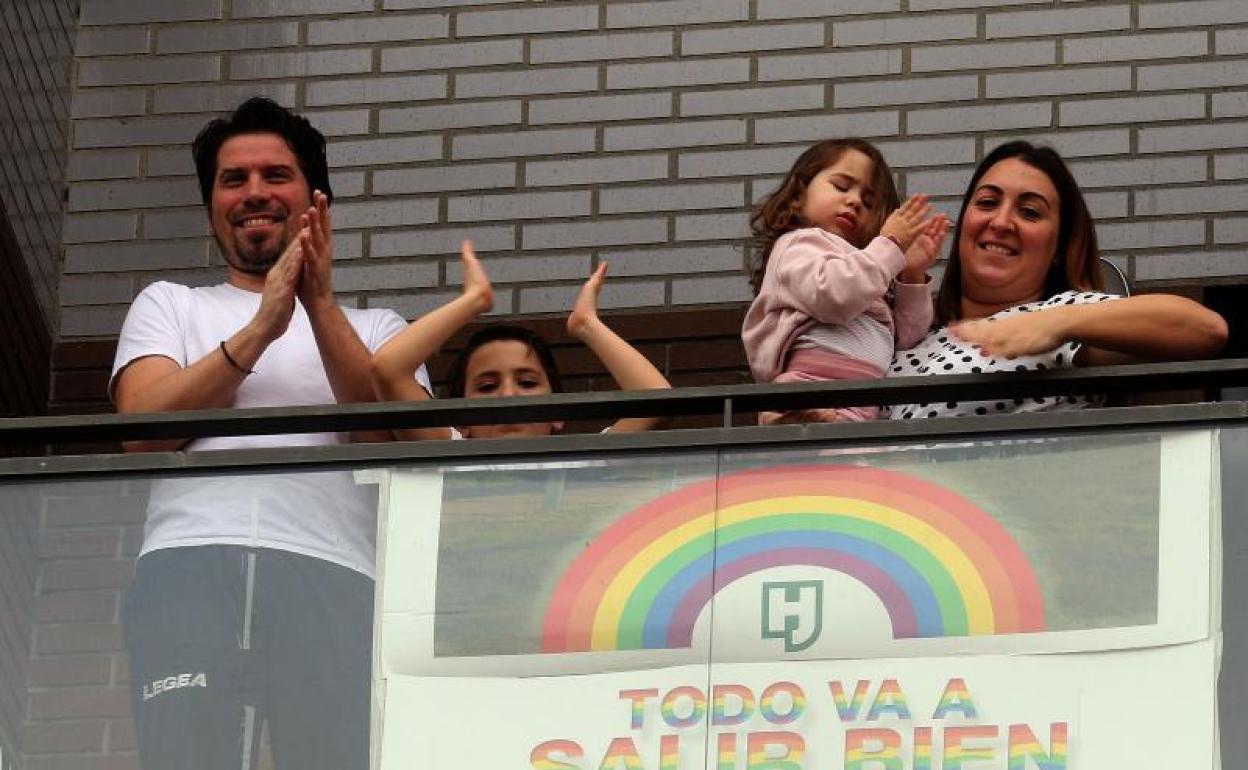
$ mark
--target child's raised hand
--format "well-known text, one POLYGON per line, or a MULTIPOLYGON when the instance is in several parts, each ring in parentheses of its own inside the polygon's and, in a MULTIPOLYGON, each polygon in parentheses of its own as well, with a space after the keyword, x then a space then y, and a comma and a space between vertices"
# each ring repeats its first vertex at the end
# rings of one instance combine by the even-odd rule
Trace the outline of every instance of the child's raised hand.
POLYGON ((905 266, 898 277, 903 283, 921 284, 926 282, 926 274, 939 257, 950 228, 950 220, 943 214, 937 214, 925 223, 910 247, 905 252, 905 266))
POLYGON ((488 312, 494 307, 494 293, 488 276, 476 255, 471 241, 466 239, 461 242, 461 259, 463 271, 463 288, 462 295, 470 301, 476 315, 488 312))
POLYGON ((570 335, 580 339, 590 325, 598 319, 597 300, 603 285, 608 266, 606 262, 600 262, 598 266, 583 285, 576 299, 567 319, 567 330, 570 335))
POLYGON ((922 230, 931 213, 931 206, 929 202, 929 196, 922 194, 917 194, 910 197, 896 210, 889 215, 881 229, 880 235, 895 239, 903 251, 908 250, 915 239, 922 230))

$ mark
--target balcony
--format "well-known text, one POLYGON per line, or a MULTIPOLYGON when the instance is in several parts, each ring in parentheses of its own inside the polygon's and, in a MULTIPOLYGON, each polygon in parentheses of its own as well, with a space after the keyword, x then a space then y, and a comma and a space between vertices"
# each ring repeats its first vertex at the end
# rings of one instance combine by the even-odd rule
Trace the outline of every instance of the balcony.
MULTIPOLYGON (((1248 583, 1248 534, 1236 525, 1248 499, 1248 405, 1239 401, 1116 407, 1078 412, 845 425, 735 426, 760 408, 1184 389, 1210 395, 1248 381, 1248 362, 1142 366, 1001 377, 967 377, 783 387, 740 386, 500 400, 0 421, 5 445, 88 444, 133 439, 564 419, 589 421, 643 414, 698 415, 720 426, 616 436, 591 433, 542 439, 374 444, 193 453, 41 455, 0 460, 0 554, 0 741, 4 768, 138 768, 124 612, 159 639, 252 650, 235 689, 269 687, 251 706, 260 768, 312 747, 319 753, 339 751, 351 724, 369 724, 374 767, 703 768, 1215 768, 1248 750, 1248 605, 1234 599, 1248 583), (306 490, 378 521, 376 594, 342 603, 355 620, 307 630, 265 620, 287 612, 307 583, 282 584, 261 566, 239 566, 250 618, 216 643, 201 634, 200 610, 151 617, 142 601, 126 603, 148 511, 187 494, 254 503, 244 516, 315 516, 314 506, 293 505, 306 490), (346 673, 307 658, 319 636, 360 631, 373 611, 373 666, 365 698, 315 703, 303 695, 346 673), (310 713, 328 708, 339 729, 283 736, 279 713, 310 713)), ((218 688, 217 675, 192 665, 142 675, 138 703, 175 705, 218 688)), ((184 720, 168 744, 190 752, 216 752, 207 723, 184 720)), ((214 593, 202 579, 178 584, 175 569, 148 583, 176 596, 214 593)))

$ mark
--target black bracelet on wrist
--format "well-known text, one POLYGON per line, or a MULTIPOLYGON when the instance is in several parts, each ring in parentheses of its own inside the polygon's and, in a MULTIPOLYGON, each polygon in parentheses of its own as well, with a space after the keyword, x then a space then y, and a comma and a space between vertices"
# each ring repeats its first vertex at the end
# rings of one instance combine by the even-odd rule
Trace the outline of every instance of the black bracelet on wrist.
POLYGON ((228 363, 234 368, 245 375, 250 375, 255 373, 255 371, 242 367, 231 355, 226 347, 225 339, 220 342, 220 349, 228 363))

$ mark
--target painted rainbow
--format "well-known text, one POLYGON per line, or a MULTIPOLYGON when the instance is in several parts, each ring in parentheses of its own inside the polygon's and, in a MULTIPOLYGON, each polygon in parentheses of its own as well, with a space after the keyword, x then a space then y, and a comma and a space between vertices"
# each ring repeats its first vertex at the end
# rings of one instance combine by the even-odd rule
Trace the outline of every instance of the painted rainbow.
POLYGON ((890 618, 894 638, 1007 634, 1039 631, 1045 629, 1044 599, 1027 557, 1008 532, 988 514, 943 487, 894 471, 854 466, 811 465, 773 467, 734 473, 685 487, 645 504, 612 524, 570 565, 554 590, 542 623, 544 652, 675 648, 690 647, 696 619, 718 590, 753 573, 778 566, 807 565, 835 570, 862 582, 881 600, 890 618))

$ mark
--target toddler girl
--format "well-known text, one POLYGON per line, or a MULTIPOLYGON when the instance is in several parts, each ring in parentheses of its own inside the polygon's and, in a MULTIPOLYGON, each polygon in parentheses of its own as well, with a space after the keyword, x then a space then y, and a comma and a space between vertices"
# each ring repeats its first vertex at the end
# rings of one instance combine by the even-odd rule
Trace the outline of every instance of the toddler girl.
MULTIPOLYGON (((933 216, 926 196, 914 195, 899 207, 893 177, 879 150, 862 139, 823 140, 801 154, 779 187, 751 214, 751 228, 761 242, 760 258, 750 273, 756 296, 744 320, 742 336, 753 375, 759 383, 881 378, 896 346, 907 349, 922 339, 934 316, 925 272, 935 262, 950 224, 942 214, 933 216)), ((858 421, 874 419, 877 407, 848 407, 760 414, 760 423, 858 421)))

